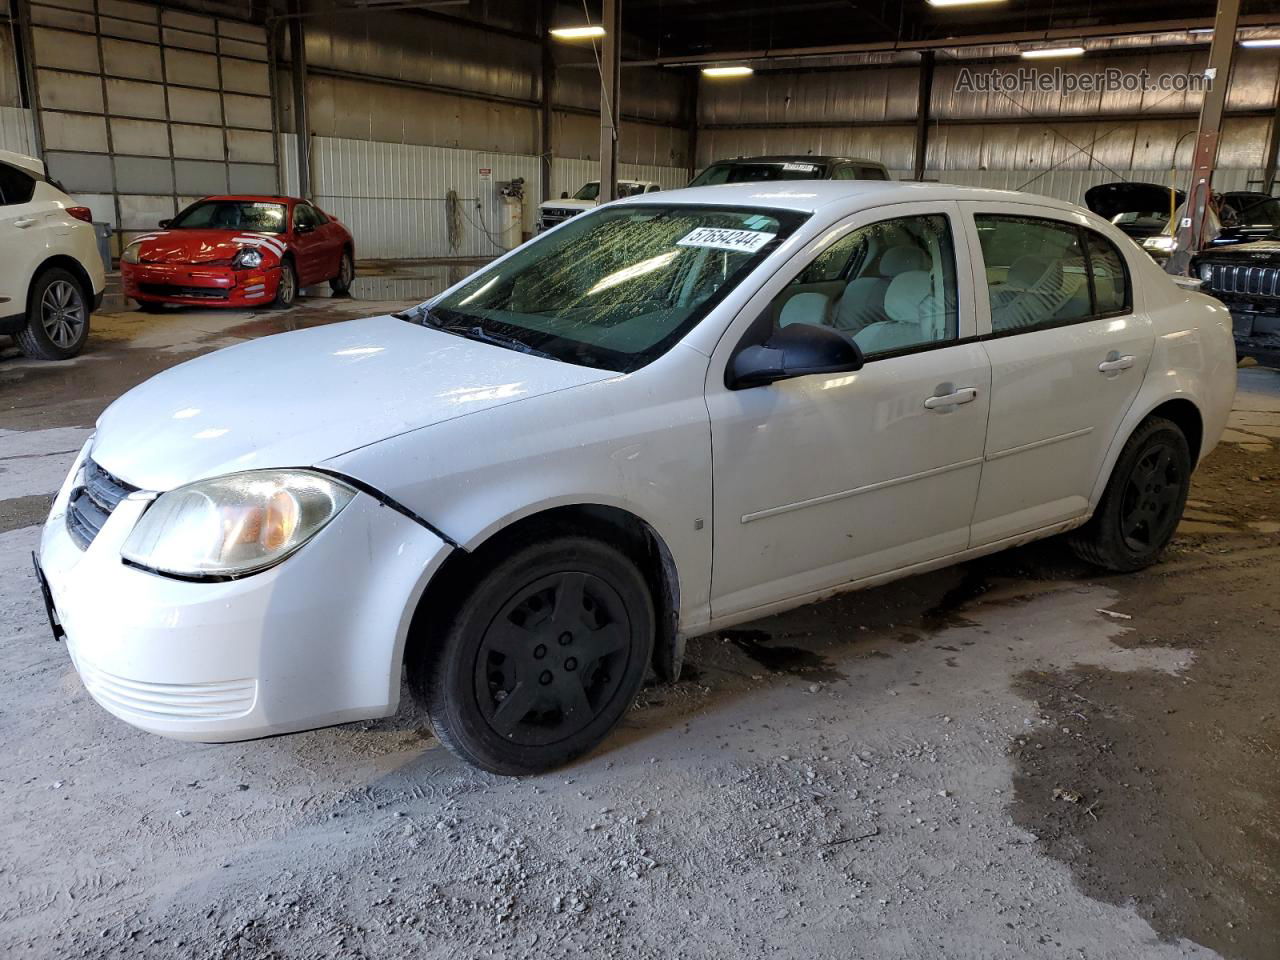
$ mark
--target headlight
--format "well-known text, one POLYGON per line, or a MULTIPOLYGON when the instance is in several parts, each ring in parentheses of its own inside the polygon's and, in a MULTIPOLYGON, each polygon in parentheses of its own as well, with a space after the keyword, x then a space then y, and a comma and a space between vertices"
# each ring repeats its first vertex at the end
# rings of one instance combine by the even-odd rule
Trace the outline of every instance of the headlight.
POLYGON ((144 514, 121 549, 124 559, 153 571, 187 577, 237 577, 257 572, 280 562, 309 541, 353 499, 355 490, 325 475, 301 470, 265 470, 245 472, 198 482, 164 493, 144 514))
POLYGON ((238 253, 234 257, 232 265, 234 269, 254 269, 261 266, 262 262, 262 255, 260 251, 253 247, 246 247, 240 249, 238 253))
POLYGON ((1212 278, 1213 271, 1211 265, 1207 263, 1199 265, 1199 273, 1200 279, 1204 282, 1209 282, 1212 278))
POLYGON ((1157 235, 1145 239, 1142 244, 1145 249, 1166 253, 1172 253, 1176 246, 1176 237, 1165 235, 1157 235))
POLYGON ((140 241, 135 241, 127 246, 123 252, 121 258, 122 262, 134 264, 139 262, 141 243, 140 241))

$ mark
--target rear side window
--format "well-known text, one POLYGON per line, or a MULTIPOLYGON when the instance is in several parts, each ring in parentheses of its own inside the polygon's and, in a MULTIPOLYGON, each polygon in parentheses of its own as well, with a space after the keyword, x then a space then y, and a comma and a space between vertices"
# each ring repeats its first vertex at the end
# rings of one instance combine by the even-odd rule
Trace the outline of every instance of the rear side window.
POLYGON ((1130 283, 1123 256, 1112 242, 1099 234, 1086 230, 1085 234, 1095 301, 1095 314, 1108 315, 1128 312, 1131 307, 1130 283))
POLYGON ((14 167, 0 162, 0 205, 12 205, 26 203, 32 199, 36 181, 32 176, 14 167))
POLYGON ((888 176, 886 172, 883 168, 872 166, 862 166, 858 168, 858 174, 857 179, 874 180, 889 180, 888 176))
POLYGON ((1132 302, 1129 279, 1122 255, 1106 237, 1075 225, 1040 218, 980 214, 975 216, 984 262, 991 312, 992 332, 996 334, 1020 332, 1063 325, 1129 311, 1132 302))

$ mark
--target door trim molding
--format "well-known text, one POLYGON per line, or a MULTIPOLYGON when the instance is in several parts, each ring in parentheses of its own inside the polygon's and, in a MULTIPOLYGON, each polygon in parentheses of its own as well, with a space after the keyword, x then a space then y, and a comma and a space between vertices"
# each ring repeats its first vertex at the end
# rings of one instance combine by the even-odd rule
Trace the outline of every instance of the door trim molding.
POLYGON ((1084 436, 1092 432, 1094 427, 1090 426, 1070 432, 1034 441, 985 455, 985 461, 990 462, 1015 454, 1028 451, 1056 443, 1084 436))
POLYGON ((913 474, 881 481, 850 489, 778 506, 746 514, 741 517, 741 523, 746 524, 754 521, 813 506, 820 505, 905 483, 928 478, 953 471, 982 464, 984 460, 980 457, 961 461, 913 474))

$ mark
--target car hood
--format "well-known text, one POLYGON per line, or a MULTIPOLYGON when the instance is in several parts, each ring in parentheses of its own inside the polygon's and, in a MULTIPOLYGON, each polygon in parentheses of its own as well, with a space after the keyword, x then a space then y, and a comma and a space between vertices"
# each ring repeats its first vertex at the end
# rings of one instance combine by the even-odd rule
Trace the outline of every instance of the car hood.
POLYGON ((312 465, 390 437, 494 407, 616 376, 611 372, 538 357, 436 331, 384 315, 287 333, 244 343, 190 361, 157 375, 119 398, 100 416, 91 455, 105 470, 140 488, 161 491, 206 477, 255 468, 312 465))
MULTIPOLYGON (((1109 220, 1122 213, 1142 212, 1170 209, 1170 188, 1156 184, 1141 182, 1122 181, 1098 185, 1091 188, 1084 195, 1085 205, 1092 211, 1109 220)), ((1186 194, 1180 190, 1174 190, 1175 208, 1183 203, 1186 194)))
POLYGON ((1220 245, 1212 245, 1202 250, 1196 262, 1209 262, 1256 266, 1280 266, 1280 240, 1256 240, 1251 242, 1240 242, 1220 245))
POLYGON ((179 264, 204 264, 229 263, 240 249, 247 246, 256 246, 265 254, 278 256, 284 253, 286 246, 285 241, 277 235, 247 231, 219 229, 177 229, 147 234, 140 238, 139 261, 146 263, 179 264))

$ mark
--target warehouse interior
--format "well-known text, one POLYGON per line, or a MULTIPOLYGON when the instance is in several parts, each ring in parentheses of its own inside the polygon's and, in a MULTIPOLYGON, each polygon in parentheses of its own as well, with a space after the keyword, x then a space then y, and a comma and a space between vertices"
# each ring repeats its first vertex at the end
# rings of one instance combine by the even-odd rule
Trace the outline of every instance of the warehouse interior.
POLYGON ((180 743, 136 730, 96 706, 50 626, 32 561, 56 493, 106 407, 134 387, 231 346, 410 309, 541 234, 541 209, 600 181, 603 201, 625 180, 678 191, 716 160, 769 156, 854 158, 883 165, 891 180, 1020 191, 1082 206, 1089 189, 1126 180, 1192 194, 1207 165, 1213 192, 1280 197, 1280 2, 1260 0, 447 0, 0 0, 0 150, 37 158, 98 229, 107 285, 82 354, 59 363, 31 359, 0 334, 0 804, 0 955, 7 957, 562 957, 629 953, 637 957, 1171 958, 1272 960, 1280 955, 1280 390, 1280 334, 1256 362, 1246 350, 1223 439, 1195 472, 1182 521, 1160 564, 1130 575, 1102 574, 1047 540, 690 638, 679 680, 652 675, 608 742, 555 774, 502 778, 459 763, 407 692, 396 715, 232 744, 180 743), (121 255, 201 198, 226 194, 302 198, 342 225, 354 239, 355 278, 348 291, 307 283, 292 309, 187 306, 147 312, 123 290, 121 255), (1171 89, 1094 89, 1070 79, 1104 74, 1182 78, 1171 89), (1054 89, 992 88, 990 79, 1032 68, 1059 73, 1054 89))

